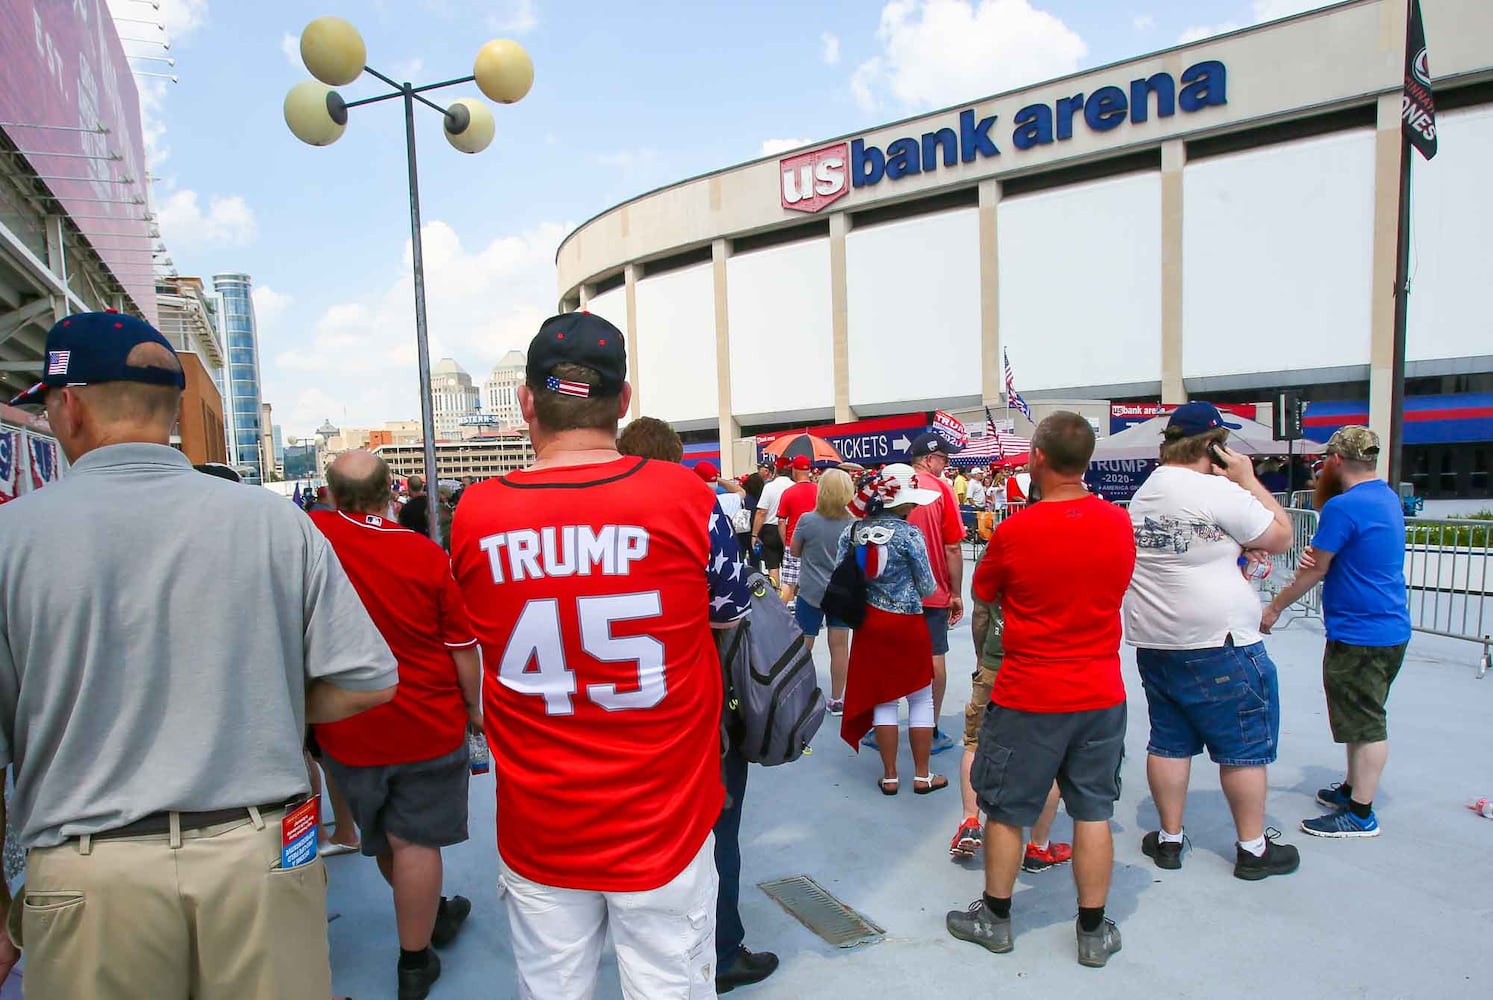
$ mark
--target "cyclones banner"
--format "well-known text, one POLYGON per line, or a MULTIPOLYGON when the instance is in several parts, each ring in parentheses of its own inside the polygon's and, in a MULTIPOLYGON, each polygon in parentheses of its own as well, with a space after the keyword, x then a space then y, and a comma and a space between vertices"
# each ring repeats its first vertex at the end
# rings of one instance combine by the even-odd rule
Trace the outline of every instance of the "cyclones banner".
POLYGON ((1405 137, 1428 160, 1434 157, 1437 151, 1437 140, 1434 99, 1424 29, 1419 0, 1411 0, 1408 19, 1401 115, 1405 137))

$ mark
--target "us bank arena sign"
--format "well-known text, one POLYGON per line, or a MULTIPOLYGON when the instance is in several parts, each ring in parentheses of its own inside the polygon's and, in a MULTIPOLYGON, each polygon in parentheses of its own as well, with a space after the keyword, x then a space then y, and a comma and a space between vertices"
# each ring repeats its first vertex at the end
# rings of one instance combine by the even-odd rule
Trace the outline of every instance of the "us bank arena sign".
MULTIPOLYGON (((896 138, 882 148, 858 138, 780 159, 781 203, 785 210, 816 213, 848 194, 852 188, 872 187, 880 183, 1002 155, 996 139, 998 115, 977 118, 973 107, 958 113, 957 123, 921 134, 896 138)), ((1187 68, 1177 80, 1165 72, 1131 81, 1128 90, 1112 85, 1043 103, 1028 105, 1013 115, 1009 146, 1020 152, 1072 139, 1076 122, 1097 133, 1147 121, 1153 112, 1157 118, 1170 118, 1179 112, 1192 113, 1227 104, 1227 71, 1221 61, 1202 61, 1187 68)))

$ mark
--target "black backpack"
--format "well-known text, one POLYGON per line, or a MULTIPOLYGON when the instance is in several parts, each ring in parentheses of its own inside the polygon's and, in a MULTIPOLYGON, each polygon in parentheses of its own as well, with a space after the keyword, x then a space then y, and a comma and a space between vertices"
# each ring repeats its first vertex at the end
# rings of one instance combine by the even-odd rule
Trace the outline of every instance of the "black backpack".
POLYGON ((843 622, 850 628, 858 628, 864 621, 867 596, 867 582, 857 558, 854 527, 851 527, 850 547, 845 558, 838 563, 832 572, 821 602, 821 608, 827 615, 843 622))
POLYGON ((752 613, 723 635, 721 657, 725 695, 723 723, 727 738, 749 762, 770 766, 788 763, 801 756, 820 727, 827 707, 809 651, 805 647, 803 633, 766 578, 754 572, 748 579, 752 613))

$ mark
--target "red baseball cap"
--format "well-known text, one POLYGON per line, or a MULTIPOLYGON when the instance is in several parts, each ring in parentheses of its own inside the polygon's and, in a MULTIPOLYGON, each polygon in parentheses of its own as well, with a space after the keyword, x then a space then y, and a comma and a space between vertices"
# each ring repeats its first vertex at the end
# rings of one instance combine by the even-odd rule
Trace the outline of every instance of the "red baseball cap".
POLYGON ((791 468, 797 471, 808 471, 812 469, 812 463, 808 456, 800 455, 792 459, 791 468))
POLYGON ((791 462, 786 456, 779 456, 776 460, 775 467, 778 471, 782 471, 791 468, 791 462))
POLYGON ((708 461, 702 461, 697 463, 693 467, 693 471, 704 481, 708 483, 718 480, 720 474, 718 468, 708 461))

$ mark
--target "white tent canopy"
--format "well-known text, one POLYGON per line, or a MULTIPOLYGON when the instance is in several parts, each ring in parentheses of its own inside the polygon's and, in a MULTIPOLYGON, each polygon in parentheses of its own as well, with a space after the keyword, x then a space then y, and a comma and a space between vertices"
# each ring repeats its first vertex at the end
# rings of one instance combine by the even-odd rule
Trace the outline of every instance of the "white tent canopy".
MULTIPOLYGON (((1164 431, 1169 420, 1169 415, 1160 415, 1098 442, 1093 457, 1093 461, 1157 459, 1164 431)), ((1289 450, 1298 455, 1320 454, 1325 448, 1322 444, 1304 439, 1291 443, 1274 440, 1271 428, 1257 422, 1232 414, 1225 414, 1225 421, 1241 424, 1240 430, 1231 430, 1227 444, 1230 449, 1249 456, 1285 456, 1289 450)))

